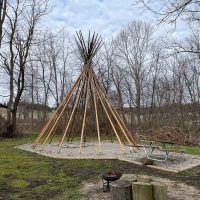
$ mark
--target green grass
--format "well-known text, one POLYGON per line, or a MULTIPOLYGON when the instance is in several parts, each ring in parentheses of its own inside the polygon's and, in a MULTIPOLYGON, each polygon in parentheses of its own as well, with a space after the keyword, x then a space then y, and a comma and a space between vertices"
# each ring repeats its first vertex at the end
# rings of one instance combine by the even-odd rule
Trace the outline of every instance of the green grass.
POLYGON ((27 152, 14 148, 16 146, 20 144, 29 143, 34 141, 36 135, 30 135, 11 139, 0 138, 0 197, 4 199, 9 199, 18 200, 23 199, 27 200, 32 199, 73 199, 80 199, 81 195, 80 193, 81 181, 96 177, 104 170, 109 168, 109 164, 104 161, 82 160, 62 160, 50 158, 36 154, 27 152))
POLYGON ((10 181, 9 185, 11 188, 15 188, 19 189, 23 188, 27 188, 29 184, 29 182, 24 180, 19 179, 15 179, 11 181, 10 181))
POLYGON ((179 146, 179 149, 184 151, 185 153, 190 154, 196 155, 200 155, 200 148, 199 147, 191 146, 179 146))
MULTIPOLYGON (((120 161, 92 160, 72 160, 56 159, 43 156, 33 153, 20 150, 15 148, 18 145, 28 143, 32 143, 38 135, 25 135, 23 136, 11 139, 0 138, 0 199, 25 200, 34 199, 41 200, 45 199, 54 200, 77 200, 81 198, 80 188, 83 181, 99 179, 99 175, 102 171, 114 169, 119 170, 125 173, 136 173, 153 174, 159 176, 167 177, 171 179, 174 179, 188 183, 195 186, 199 186, 198 176, 200 176, 200 172, 198 171, 189 170, 181 174, 172 174, 150 169, 145 167, 135 165, 120 161), (192 181, 192 177, 196 178, 196 182, 192 181)), ((195 154, 200 154, 199 148, 191 147, 180 147, 188 153, 195 154)))

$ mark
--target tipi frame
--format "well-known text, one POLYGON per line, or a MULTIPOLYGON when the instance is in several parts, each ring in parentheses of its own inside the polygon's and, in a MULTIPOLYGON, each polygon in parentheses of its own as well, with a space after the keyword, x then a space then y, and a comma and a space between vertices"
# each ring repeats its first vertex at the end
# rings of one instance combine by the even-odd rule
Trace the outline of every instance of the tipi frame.
POLYGON ((49 140, 49 144, 55 135, 56 128, 57 128, 64 114, 69 107, 69 103, 75 93, 73 104, 70 108, 70 113, 63 133, 62 138, 59 145, 59 152, 68 133, 69 136, 69 128, 73 121, 75 115, 78 108, 78 105, 81 99, 84 100, 84 110, 82 120, 80 138, 80 142, 79 153, 81 153, 84 137, 84 132, 86 123, 86 119, 88 112, 88 101, 89 95, 91 95, 94 111, 96 131, 97 131, 98 145, 99 150, 101 151, 101 137, 99 125, 99 117, 97 105, 97 98, 100 104, 107 119, 118 141, 123 152, 125 151, 123 143, 122 138, 130 144, 128 145, 137 145, 137 141, 135 137, 131 134, 125 124, 116 110, 112 105, 106 94, 102 88, 92 68, 92 59, 96 54, 102 45, 102 41, 101 37, 97 34, 93 33, 92 37, 89 32, 87 44, 84 40, 82 33, 81 32, 76 32, 77 37, 75 39, 80 55, 84 62, 84 64, 82 72, 63 101, 41 131, 39 135, 33 145, 33 149, 41 142, 41 151, 49 140))

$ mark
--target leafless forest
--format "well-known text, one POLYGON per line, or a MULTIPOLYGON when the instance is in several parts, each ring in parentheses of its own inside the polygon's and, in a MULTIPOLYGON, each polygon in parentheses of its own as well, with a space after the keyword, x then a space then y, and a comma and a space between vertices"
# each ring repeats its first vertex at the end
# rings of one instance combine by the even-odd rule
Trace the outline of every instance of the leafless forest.
MULTIPOLYGON (((200 15, 200 2, 196 0, 165 1, 159 0, 160 5, 164 2, 163 10, 157 11, 152 9, 151 0, 146 5, 144 0, 137 0, 138 7, 157 13, 159 19, 156 26, 143 21, 134 20, 111 38, 106 38, 102 47, 93 64, 94 69, 106 92, 124 120, 132 131, 157 129, 164 127, 176 127, 186 134, 191 134, 198 139, 200 132, 200 15), (185 35, 180 37, 173 34, 176 28, 176 23, 185 20, 185 35), (165 24, 173 24, 175 29, 167 33, 157 34, 165 24)), ((5 122, 6 129, 3 134, 11 138, 16 131, 16 124, 23 124, 16 117, 20 103, 25 105, 23 113, 31 113, 21 121, 28 123, 31 131, 39 130, 49 116, 50 112, 59 105, 69 90, 81 70, 82 63, 78 56, 73 34, 68 31, 67 26, 54 31, 44 29, 41 25, 41 21, 50 11, 47 0, 15 0, 14 3, 8 0, 0 0, 0 37, 1 41, 0 58, 0 86, 5 92, 0 94, 1 98, 1 110, 6 110, 6 117, 1 116, 1 123, 5 122), (34 114, 39 106, 41 111, 40 117, 35 118, 34 114)))

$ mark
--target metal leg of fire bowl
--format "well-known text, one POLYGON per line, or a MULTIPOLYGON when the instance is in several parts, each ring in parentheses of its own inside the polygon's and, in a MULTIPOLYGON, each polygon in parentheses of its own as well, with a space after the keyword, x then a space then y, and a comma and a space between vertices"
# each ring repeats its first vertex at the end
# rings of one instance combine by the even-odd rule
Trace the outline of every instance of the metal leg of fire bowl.
POLYGON ((102 179, 103 183, 103 192, 109 192, 110 190, 110 186, 109 181, 103 180, 102 179))

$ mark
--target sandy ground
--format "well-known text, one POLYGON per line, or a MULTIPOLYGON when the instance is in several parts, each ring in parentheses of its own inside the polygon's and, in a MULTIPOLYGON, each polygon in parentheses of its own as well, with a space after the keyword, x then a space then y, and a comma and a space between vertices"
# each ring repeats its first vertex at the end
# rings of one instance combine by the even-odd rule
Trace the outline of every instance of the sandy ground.
MULTIPOLYGON (((130 150, 129 146, 124 146, 125 150, 125 154, 121 151, 119 143, 113 142, 115 143, 107 142, 102 142, 101 153, 98 148, 98 144, 94 142, 89 142, 85 144, 85 147, 82 147, 81 153, 79 153, 80 143, 76 142, 72 143, 64 143, 62 147, 60 152, 58 152, 59 144, 57 143, 46 144, 43 150, 41 152, 41 146, 39 145, 34 149, 32 148, 32 144, 26 144, 18 146, 17 148, 41 154, 47 156, 57 158, 77 158, 100 159, 117 159, 124 160, 128 162, 140 162, 140 159, 145 156, 144 149, 142 148, 136 150, 135 152, 130 150)), ((175 170, 180 171, 194 167, 200 165, 200 156, 181 153, 170 152, 169 157, 164 163, 160 162, 154 162, 154 166, 162 167, 162 168, 175 170)), ((162 153, 158 151, 154 154, 159 154, 162 153)))
MULTIPOLYGON (((163 179, 159 178, 158 180, 164 183, 168 186, 168 199, 171 200, 199 200, 200 198, 200 191, 193 187, 183 183, 179 183, 174 181, 171 181, 167 179, 163 179)), ((101 181, 97 183, 93 182, 84 182, 82 188, 83 200, 106 200, 110 199, 110 193, 108 192, 103 192, 102 187, 102 181, 101 181)))

